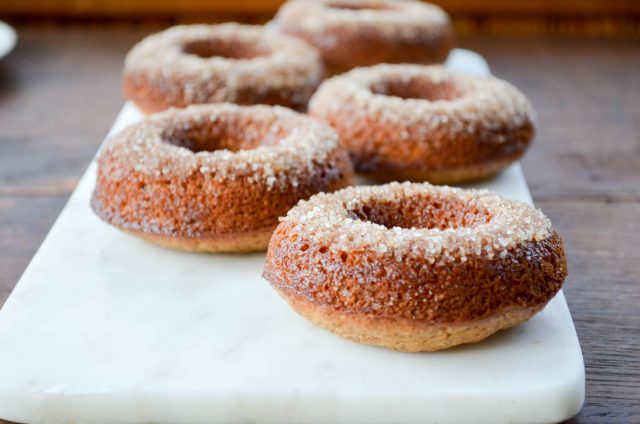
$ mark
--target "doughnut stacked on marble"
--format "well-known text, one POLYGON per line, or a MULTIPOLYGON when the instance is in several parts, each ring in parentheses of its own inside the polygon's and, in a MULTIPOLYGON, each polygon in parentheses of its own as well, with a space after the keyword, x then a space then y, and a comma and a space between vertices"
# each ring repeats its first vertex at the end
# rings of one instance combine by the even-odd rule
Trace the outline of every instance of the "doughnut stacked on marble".
POLYGON ((92 208, 100 218, 114 226, 160 245, 183 250, 215 252, 264 250, 281 216, 299 201, 319 192, 330 192, 353 184, 352 166, 334 131, 328 127, 303 115, 281 107, 218 104, 214 105, 198 105, 159 113, 127 128, 107 141, 99 155, 97 183, 92 200, 92 208))
POLYGON ((404 351, 432 351, 481 340, 498 331, 524 322, 544 307, 560 289, 567 273, 563 244, 546 217, 538 210, 527 204, 502 198, 485 190, 464 190, 421 183, 393 183, 382 186, 352 187, 329 194, 318 194, 294 207, 281 222, 270 242, 263 275, 295 311, 314 323, 342 337, 359 342, 404 351))
POLYGON ((454 44, 454 32, 447 14, 437 6, 414 0, 290 0, 281 7, 272 24, 281 32, 299 37, 318 49, 329 75, 341 73, 355 67, 384 63, 417 63, 424 64, 443 63, 454 44))
POLYGON ((309 112, 311 116, 332 126, 338 133, 342 142, 350 152, 356 171, 382 181, 405 180, 450 184, 471 181, 492 176, 522 156, 533 138, 535 113, 529 101, 518 89, 506 82, 491 76, 481 77, 451 72, 440 66, 382 64, 366 68, 359 68, 324 81, 310 101, 309 112))
POLYGON ((266 30, 262 27, 227 23, 216 25, 188 25, 176 26, 162 32, 146 37, 133 48, 126 57, 123 79, 125 95, 146 113, 158 112, 171 107, 185 107, 192 104, 229 102, 244 105, 261 104, 280 105, 299 110, 305 109, 308 100, 323 78, 323 68, 317 51, 296 38, 266 30))

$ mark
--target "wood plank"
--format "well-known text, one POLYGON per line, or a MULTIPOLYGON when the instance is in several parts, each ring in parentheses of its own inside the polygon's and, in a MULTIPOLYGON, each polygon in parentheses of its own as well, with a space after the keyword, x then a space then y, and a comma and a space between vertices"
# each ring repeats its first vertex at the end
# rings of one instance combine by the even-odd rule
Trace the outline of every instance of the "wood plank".
POLYGON ((564 240, 568 258, 569 274, 564 289, 582 347, 587 372, 586 403, 578 418, 569 422, 576 423, 630 423, 640 421, 640 362, 637 355, 640 350, 640 315, 637 311, 640 300, 640 235, 640 203, 605 203, 597 201, 538 200, 536 204, 552 219, 555 227, 564 240))
POLYGON ((119 78, 125 54, 134 42, 153 29, 115 33, 108 39, 104 37, 111 30, 80 28, 59 32, 55 38, 47 37, 51 30, 43 28, 21 28, 19 32, 20 41, 15 51, 4 61, 0 62, 0 145, 3 153, 0 158, 0 195, 12 196, 69 194, 108 130, 124 99, 121 93, 119 78))
MULTIPOLYGON (((114 0, 32 0, 28 2, 17 0, 4 0, 0 6, 0 13, 21 13, 35 15, 60 14, 79 15, 126 15, 134 13, 149 14, 172 14, 215 13, 260 14, 272 13, 285 1, 281 0, 248 0, 231 2, 224 0, 189 0, 178 2, 167 0, 132 0, 125 2, 114 0)), ((640 3, 630 0, 566 0, 562 1, 548 0, 523 0, 515 2, 508 0, 440 0, 435 2, 446 10, 453 14, 488 15, 525 15, 574 14, 598 16, 603 14, 622 15, 633 13, 640 13, 640 3)))
POLYGON ((640 197, 640 138, 636 137, 640 130, 640 80, 636 71, 640 68, 640 44, 636 41, 620 39, 603 42, 575 39, 547 39, 543 41, 537 38, 522 37, 509 41, 502 38, 485 36, 463 39, 461 44, 485 55, 495 74, 504 78, 521 88, 531 100, 538 113, 537 135, 533 146, 524 158, 523 166, 531 190, 536 200, 551 199, 601 199, 605 201, 638 201, 640 197))
MULTIPOLYGON (((566 0, 561 2, 550 0, 524 0, 515 2, 504 0, 443 0, 438 2, 451 16, 458 34, 574 34, 608 36, 615 35, 640 35, 640 3, 632 0, 566 0)), ((131 23, 146 22, 185 23, 218 22, 241 19, 253 23, 268 22, 284 0, 251 0, 239 2, 230 2, 223 0, 186 1, 180 2, 165 0, 135 0, 124 2, 113 0, 35 0, 27 2, 19 0, 6 0, 0 3, 0 16, 16 22, 124 22, 131 23)))
POLYGON ((67 195, 57 196, 23 197, 0 196, 0 270, 0 309, 22 273, 50 228, 67 199, 67 195))

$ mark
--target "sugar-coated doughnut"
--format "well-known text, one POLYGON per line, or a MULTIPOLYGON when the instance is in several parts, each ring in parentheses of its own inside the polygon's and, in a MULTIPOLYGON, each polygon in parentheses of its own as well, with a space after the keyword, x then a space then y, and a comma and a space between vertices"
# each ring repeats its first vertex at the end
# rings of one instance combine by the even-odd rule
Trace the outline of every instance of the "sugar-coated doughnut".
POLYGON ((422 64, 443 63, 454 44, 454 31, 447 14, 438 7, 434 5, 414 0, 289 0, 281 7, 273 23, 279 31, 302 38, 319 50, 328 73, 337 74, 359 66, 366 66, 381 63, 418 63, 422 64))
POLYGON ((336 190, 352 183, 353 173, 350 161, 332 129, 303 115, 282 107, 217 104, 194 106, 162 112, 131 126, 108 140, 99 155, 97 183, 92 200, 92 207, 99 217, 108 223, 160 245, 189 251, 249 251, 265 249, 280 217, 299 201, 319 192, 336 190))
POLYGON ((180 25, 147 37, 137 44, 127 55, 123 78, 125 95, 147 114, 173 107, 184 107, 192 104, 228 102, 245 105, 258 104, 280 105, 299 110, 304 109, 309 98, 323 77, 323 68, 317 51, 296 38, 266 30, 262 27, 229 23, 216 25, 180 25))
POLYGON ((523 155, 533 138, 535 113, 528 99, 514 86, 493 76, 481 77, 452 72, 440 66, 405 65, 380 65, 357 69, 325 81, 314 95, 309 104, 309 114, 333 127, 351 154, 356 171, 384 181, 407 180, 452 184, 486 178, 498 172, 523 155))
POLYGON ((319 326, 347 339, 403 351, 432 351, 481 340, 498 331, 524 322, 544 307, 560 289, 567 274, 566 260, 561 239, 541 212, 528 204, 503 198, 484 190, 464 190, 424 183, 392 183, 383 186, 351 187, 329 194, 318 194, 294 207, 280 223, 271 239, 263 275, 295 311, 319 326))

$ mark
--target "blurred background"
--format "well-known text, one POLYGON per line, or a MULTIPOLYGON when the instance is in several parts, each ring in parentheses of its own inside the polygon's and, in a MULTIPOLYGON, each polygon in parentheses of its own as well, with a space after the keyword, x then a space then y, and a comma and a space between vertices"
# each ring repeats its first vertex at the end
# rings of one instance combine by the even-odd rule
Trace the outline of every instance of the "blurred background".
MULTIPOLYGON (((640 347, 640 317, 636 311, 640 300, 640 87, 640 0, 444 0, 435 2, 451 15, 458 35, 458 46, 482 53, 496 75, 517 85, 532 101, 538 113, 537 138, 522 163, 535 203, 549 216, 564 239, 568 254, 570 274, 564 289, 582 345, 587 368, 587 404, 573 423, 600 422, 640 422, 640 365, 636 357, 640 347)), ((108 131, 124 101, 119 84, 125 53, 142 37, 177 23, 236 21, 258 23, 268 21, 282 2, 275 0, 101 0, 0 0, 0 19, 15 28, 0 26, 0 308, 45 236, 108 131)))
MULTIPOLYGON (((557 33, 603 35, 639 34, 640 1, 634 0, 443 0, 436 3, 445 9, 452 17, 458 32, 463 34, 480 32, 529 34, 536 33, 557 33)), ((140 23, 213 22, 229 20, 239 20, 247 22, 263 22, 269 19, 281 4, 281 0, 190 0, 182 1, 160 0, 130 0, 126 1, 106 0, 1 0, 0 5, 0 16, 14 23, 108 23, 140 23)))

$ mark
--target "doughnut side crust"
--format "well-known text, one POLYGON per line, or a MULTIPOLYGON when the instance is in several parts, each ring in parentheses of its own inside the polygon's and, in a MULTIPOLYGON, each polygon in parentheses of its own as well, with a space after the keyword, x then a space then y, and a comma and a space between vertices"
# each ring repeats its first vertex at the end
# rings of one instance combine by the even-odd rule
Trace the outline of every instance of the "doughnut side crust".
POLYGON ((257 251, 266 249, 270 237, 277 225, 278 217, 282 216, 301 199, 305 199, 320 191, 335 191, 353 183, 346 156, 338 154, 323 165, 318 166, 308 178, 296 186, 288 185, 274 188, 259 180, 249 183, 247 179, 253 175, 239 175, 232 179, 217 180, 197 172, 185 177, 175 178, 171 176, 154 177, 135 171, 115 179, 108 174, 109 167, 117 166, 108 155, 100 159, 97 185, 93 195, 91 204, 94 211, 102 220, 121 229, 163 246, 181 250, 218 252, 257 251))
POLYGON ((273 233, 273 228, 268 228, 260 230, 254 230, 250 232, 241 234, 233 234, 225 236, 216 236, 195 238, 187 237, 178 237, 121 228, 121 230, 146 241, 166 248, 194 252, 230 252, 237 253, 261 251, 267 246, 273 233))
POLYGON ((406 351, 431 351, 481 340, 500 330, 522 323, 542 309, 560 289, 566 275, 566 262, 560 238, 555 233, 549 238, 512 249, 503 257, 488 258, 468 256, 465 262, 431 265, 422 257, 406 257, 401 260, 371 251, 335 252, 300 236, 293 241, 294 228, 282 224, 275 232, 269 248, 264 276, 295 311, 320 326, 351 340, 406 351))
POLYGON ((414 1, 373 1, 351 0, 334 1, 289 0, 279 11, 274 21, 280 31, 300 38, 317 48, 320 52, 328 74, 333 75, 341 73, 358 66, 366 66, 382 63, 410 63, 431 64, 444 62, 455 43, 454 31, 447 15, 437 6, 414 1))
POLYGON ((226 91, 227 83, 226 78, 216 75, 207 81, 201 81, 197 82, 189 76, 175 76, 168 78, 160 73, 152 72, 126 71, 123 76, 123 90, 127 98, 133 101, 138 108, 145 114, 151 114, 166 110, 173 107, 184 108, 192 104, 215 103, 231 102, 240 105, 254 105, 258 104, 283 106, 298 111, 305 111, 309 100, 320 81, 306 85, 279 88, 264 86, 260 88, 252 87, 240 87, 226 91))
POLYGON ((518 325, 525 322, 542 308, 516 308, 504 310, 500 313, 487 318, 463 323, 444 323, 425 325, 395 319, 372 317, 365 314, 348 314, 326 307, 319 306, 315 303, 305 298, 287 293, 276 288, 281 297, 285 300, 294 311, 314 324, 331 332, 343 338, 359 343, 405 352, 431 352, 450 348, 459 345, 479 342, 499 331, 518 325))

